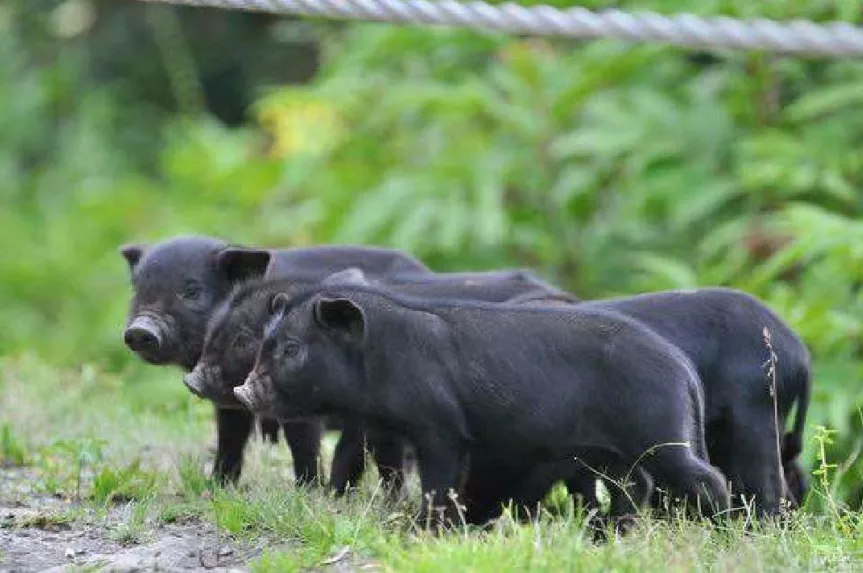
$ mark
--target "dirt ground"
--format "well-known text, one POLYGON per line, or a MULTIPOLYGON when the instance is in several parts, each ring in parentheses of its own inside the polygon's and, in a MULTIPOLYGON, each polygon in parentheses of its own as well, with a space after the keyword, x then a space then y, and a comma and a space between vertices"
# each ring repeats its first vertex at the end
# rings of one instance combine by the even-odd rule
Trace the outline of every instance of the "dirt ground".
POLYGON ((84 510, 76 511, 74 504, 62 499, 32 491, 30 487, 34 477, 25 469, 0 469, 0 572, 55 572, 81 570, 118 571, 152 571, 213 572, 246 571, 243 565, 261 553, 262 547, 245 547, 221 536, 211 524, 195 520, 169 524, 159 523, 145 528, 138 540, 132 542, 117 540, 116 527, 124 521, 126 507, 121 503, 107 511, 107 515, 97 516, 84 510))

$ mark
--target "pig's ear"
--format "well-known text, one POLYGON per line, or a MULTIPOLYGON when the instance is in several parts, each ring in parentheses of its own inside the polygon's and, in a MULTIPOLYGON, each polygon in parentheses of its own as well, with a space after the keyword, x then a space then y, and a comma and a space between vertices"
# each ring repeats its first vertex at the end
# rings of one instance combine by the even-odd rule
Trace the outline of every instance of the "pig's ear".
POLYGON ((119 251, 126 260, 128 264, 130 271, 133 271, 144 254, 146 250, 146 246, 141 244, 127 244, 120 247, 119 251))
POLYGON ((360 307, 350 300, 345 298, 321 298, 315 302, 314 311, 315 320, 321 326, 330 330, 347 334, 354 338, 361 338, 365 329, 365 316, 360 307))
POLYGON ((232 283, 263 277, 270 261, 270 252, 265 250, 228 247, 218 252, 216 256, 216 266, 232 283))
POLYGON ((323 285, 354 286, 368 286, 371 284, 361 269, 355 267, 351 267, 344 270, 332 274, 323 280, 321 284, 323 285))
POLYGON ((275 316, 284 314, 289 302, 289 296, 285 293, 276 293, 270 301, 269 308, 271 315, 275 316))

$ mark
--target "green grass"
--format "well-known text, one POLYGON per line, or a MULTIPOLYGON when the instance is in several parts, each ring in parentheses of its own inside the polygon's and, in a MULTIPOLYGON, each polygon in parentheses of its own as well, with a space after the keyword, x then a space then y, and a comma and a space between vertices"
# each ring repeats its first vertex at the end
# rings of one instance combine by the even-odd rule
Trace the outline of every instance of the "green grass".
POLYGON ((117 468, 109 466, 103 468, 94 476, 91 486, 91 497, 95 502, 104 504, 114 502, 146 499, 153 494, 163 476, 159 473, 145 470, 140 467, 140 461, 136 459, 131 463, 125 466, 117 468))
POLYGON ((0 429, 0 466, 20 466, 25 465, 27 458, 27 454, 24 448, 18 439, 14 434, 11 427, 8 423, 4 423, 0 429))
MULTIPOLYGON (((836 505, 824 513, 799 512, 783 525, 772 524, 748 530, 739 522, 718 526, 684 520, 643 518, 628 536, 596 544, 581 515, 559 490, 552 495, 554 516, 548 513, 531 523, 520 523, 505 517, 487 532, 468 527, 439 537, 412 529, 417 481, 411 480, 412 498, 400 504, 388 503, 370 478, 356 494, 336 500, 324 490, 294 488, 288 448, 250 444, 243 480, 238 488, 214 489, 204 469, 214 437, 209 406, 186 395, 176 372, 159 371, 166 381, 144 407, 135 401, 146 389, 127 390, 130 383, 99 373, 59 371, 30 358, 0 362, 0 405, 5 417, 2 433, 4 454, 34 473, 41 488, 63 496, 70 510, 32 519, 54 521, 73 528, 87 520, 111 521, 107 536, 124 544, 142 543, 158 533, 161 524, 213 524, 224 537, 264 549, 250 560, 247 568, 255 572, 297 571, 343 563, 392 571, 440 572, 467 571, 498 573, 529 571, 855 571, 863 564, 863 516, 836 505)), ((820 478, 812 481, 823 492, 820 478)))
POLYGON ((139 542, 143 540, 150 528, 152 520, 150 519, 151 509, 151 500, 147 499, 130 502, 126 505, 123 517, 111 532, 111 537, 116 540, 126 544, 139 542))

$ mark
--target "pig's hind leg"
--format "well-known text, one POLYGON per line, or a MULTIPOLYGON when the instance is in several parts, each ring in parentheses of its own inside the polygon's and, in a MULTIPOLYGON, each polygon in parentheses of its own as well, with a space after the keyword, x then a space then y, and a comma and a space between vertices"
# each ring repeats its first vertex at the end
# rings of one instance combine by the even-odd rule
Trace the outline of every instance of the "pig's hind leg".
POLYGON ((437 530, 443 527, 450 527, 461 523, 463 516, 458 505, 458 494, 462 489, 468 457, 466 449, 457 444, 444 439, 437 439, 433 436, 426 436, 421 440, 415 440, 418 457, 421 484, 423 495, 421 512, 418 521, 421 527, 430 526, 437 530))
POLYGON ((729 507, 729 493, 722 474, 703 460, 695 456, 689 446, 670 444, 666 446, 659 446, 653 451, 641 457, 640 463, 655 480, 657 485, 668 488, 672 496, 686 500, 686 502, 695 506, 704 517, 714 517, 726 513, 729 507))

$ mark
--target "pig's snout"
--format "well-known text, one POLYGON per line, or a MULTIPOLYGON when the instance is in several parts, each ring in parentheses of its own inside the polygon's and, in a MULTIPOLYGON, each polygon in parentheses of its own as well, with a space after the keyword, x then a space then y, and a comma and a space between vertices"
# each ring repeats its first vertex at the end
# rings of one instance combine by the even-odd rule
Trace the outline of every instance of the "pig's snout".
POLYGON ((140 316, 135 319, 126 329, 124 333, 124 341, 129 348, 135 352, 152 353, 160 350, 163 345, 163 337, 159 325, 151 318, 144 316, 140 316))
POLYGON ((184 383, 191 392, 197 396, 203 398, 205 397, 204 386, 205 386, 200 367, 196 367, 193 371, 185 375, 183 379, 184 383))
POLYGON ((248 409, 252 411, 256 410, 258 406, 254 391, 248 381, 244 385, 233 388, 233 392, 236 398, 248 409))

